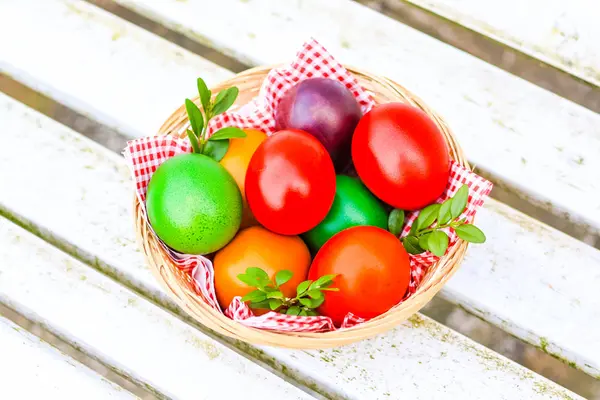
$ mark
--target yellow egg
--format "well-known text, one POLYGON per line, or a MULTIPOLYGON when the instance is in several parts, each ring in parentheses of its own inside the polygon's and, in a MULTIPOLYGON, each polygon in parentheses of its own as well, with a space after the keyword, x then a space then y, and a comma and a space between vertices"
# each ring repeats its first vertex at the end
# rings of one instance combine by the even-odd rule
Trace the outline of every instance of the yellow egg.
POLYGON ((246 172, 251 158, 257 148, 267 137, 265 133, 259 130, 253 129, 243 129, 247 136, 243 138, 230 139, 229 147, 225 156, 221 159, 220 164, 231 174, 238 186, 242 195, 243 203, 243 211, 241 228, 257 225, 257 222, 250 210, 247 203, 245 193, 245 182, 246 172))

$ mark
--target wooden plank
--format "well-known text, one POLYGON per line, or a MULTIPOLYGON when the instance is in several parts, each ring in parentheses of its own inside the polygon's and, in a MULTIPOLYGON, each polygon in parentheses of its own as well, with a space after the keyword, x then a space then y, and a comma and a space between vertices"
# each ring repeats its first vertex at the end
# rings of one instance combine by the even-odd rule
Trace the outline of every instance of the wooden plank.
MULTIPOLYGON (((30 229, 114 275, 119 272, 119 279, 169 308, 173 306, 162 294, 144 267, 142 258, 135 245, 131 228, 131 185, 126 167, 120 158, 59 124, 10 99, 4 98, 0 110, 9 110, 1 115, 0 132, 11 132, 5 143, 10 146, 0 149, 0 171, 19 171, 14 174, 0 174, 0 187, 12 187, 11 191, 0 191, 0 210, 5 215, 22 222, 30 229), (37 149, 35 160, 24 156, 33 146, 37 149), (36 187, 21 184, 36 181, 36 187)), ((492 392, 510 399, 522 392, 531 397, 542 396, 542 388, 550 388, 553 393, 560 389, 528 371, 440 325, 422 316, 415 317, 389 333, 346 348, 327 351, 291 351, 247 346, 238 342, 231 343, 252 357, 257 358, 299 382, 327 396, 367 399, 384 397, 386 393, 407 393, 420 399, 438 391, 457 396, 465 392, 476 398, 492 392)), ((496 240, 492 227, 486 225, 493 244, 496 240)), ((505 294, 516 298, 522 294, 506 290, 505 294)), ((517 257, 512 258, 501 265, 508 268, 517 257)), ((468 264, 462 269, 480 267, 468 264)), ((570 323, 566 315, 563 324, 570 323)), ((553 268, 550 262, 544 268, 553 268)), ((588 251, 583 246, 577 250, 588 251)))
POLYGON ((8 399, 32 399, 36 398, 59 399, 136 399, 137 397, 101 376, 10 321, 0 316, 0 371, 2 383, 0 387, 0 397, 8 399))
POLYGON ((219 343, 110 279, 60 251, 5 219, 0 217, 0 256, 1 260, 0 301, 29 319, 40 323, 47 329, 75 347, 106 364, 109 368, 142 385, 160 397, 198 399, 235 399, 239 398, 264 399, 265 389, 275 398, 288 399, 308 399, 313 398, 265 369, 219 343))
POLYGON ((179 2, 152 2, 141 0, 116 0, 121 4, 157 21, 199 42, 213 47, 252 65, 278 63, 292 58, 297 48, 310 36, 314 36, 342 62, 394 79, 414 91, 445 118, 456 134, 472 162, 517 195, 555 214, 599 232, 600 226, 600 179, 591 179, 600 169, 600 159, 595 155, 600 154, 599 115, 512 75, 350 0, 307 0, 292 2, 221 0, 218 7, 210 0, 179 2), (202 15, 202 23, 198 23, 196 15, 202 15))
POLYGON ((173 44, 92 5, 78 0, 23 0, 18 2, 0 1, 0 71, 78 111, 129 136, 145 136, 155 133, 172 111, 181 105, 185 98, 196 94, 195 83, 199 73, 208 83, 216 83, 230 76, 229 72, 173 44))
POLYGON ((501 1, 453 0, 405 0, 411 3, 451 20, 470 29, 485 35, 543 61, 595 85, 600 85, 600 51, 597 44, 597 39, 600 35, 600 26, 596 23, 600 14, 595 2, 588 0, 531 0, 523 2, 517 0, 501 1))

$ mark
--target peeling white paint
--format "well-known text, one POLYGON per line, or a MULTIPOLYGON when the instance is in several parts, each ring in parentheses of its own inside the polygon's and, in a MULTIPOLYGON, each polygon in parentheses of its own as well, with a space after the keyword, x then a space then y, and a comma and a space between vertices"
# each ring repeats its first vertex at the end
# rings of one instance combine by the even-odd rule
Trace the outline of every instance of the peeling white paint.
POLYGON ((148 389, 168 398, 203 399, 264 399, 265 389, 276 399, 309 399, 313 398, 275 375, 219 343, 96 271, 77 261, 0 216, 0 294, 0 300, 31 320, 50 327, 51 331, 77 348, 110 366, 135 382, 141 382, 148 389))
MULTIPOLYGON (((600 231, 600 157, 599 115, 389 18, 350 0, 305 0, 301 2, 260 0, 245 2, 237 0, 220 0, 217 7, 213 0, 199 0, 183 2, 167 1, 117 0, 117 2, 190 37, 253 65, 279 63, 291 59, 304 40, 312 35, 342 62, 395 80, 413 91, 444 117, 457 136, 467 155, 472 162, 528 198, 538 199, 538 204, 550 204, 546 208, 560 217, 566 212, 574 223, 590 226, 592 230, 600 231), (198 23, 196 15, 203 15, 202 23, 198 23)), ((513 9, 509 5, 493 1, 506 9, 504 16, 513 9)), ((480 8, 486 8, 489 2, 480 1, 480 8)), ((595 42, 597 34, 590 39, 595 42)))
POLYGON ((20 0, 16 1, 0 1, 0 71, 7 73, 14 78, 85 115, 130 136, 147 136, 155 133, 169 115, 184 102, 185 97, 197 96, 196 79, 201 75, 210 85, 232 76, 230 72, 134 25, 88 3, 76 0, 20 0))
POLYGON ((600 36, 600 26, 597 22, 600 15, 600 9, 597 2, 592 0, 535 0, 521 1, 517 0, 499 1, 455 0, 406 0, 408 1, 508 45, 600 87, 600 50, 597 41, 600 36))
POLYGON ((6 319, 0 316, 0 375, 1 379, 0 390, 0 397, 7 399, 31 399, 35 398, 72 400, 85 398, 91 400, 118 399, 137 399, 137 397, 66 355, 55 348, 6 319))
MULTIPOLYGON (((132 189, 123 160, 87 139, 5 96, 0 95, 0 111, 10 107, 12 112, 0 113, 0 132, 12 133, 2 138, 9 147, 0 148, 0 170, 12 173, 0 173, 0 207, 31 222, 35 229, 44 228, 62 245, 75 247, 80 254, 89 259, 96 258, 122 274, 122 279, 152 297, 160 298, 163 293, 146 268, 133 240, 134 236, 131 217, 132 189), (82 189, 89 194, 83 201, 80 195, 82 189), (35 146, 35 158, 26 157, 35 146), (22 183, 38 181, 36 188, 22 183)), ((540 385, 569 394, 554 384, 457 334, 442 325, 422 317, 417 318, 385 334, 342 349, 309 352, 262 348, 248 347, 249 355, 286 368, 286 374, 327 395, 360 399, 380 399, 387 393, 407 393, 416 398, 430 398, 428 394, 438 392, 458 395, 467 393, 476 398, 487 395, 490 391, 498 393, 498 398, 514 398, 519 392, 528 393, 529 398, 545 398, 533 389, 540 385)), ((472 275, 470 284, 463 289, 467 304, 482 304, 479 294, 472 298, 470 287, 480 285, 493 278, 479 277, 477 271, 485 271, 490 261, 489 257, 483 264, 466 261, 462 269, 472 275)), ((523 217, 533 228, 526 235, 527 240, 538 243, 538 250, 542 255, 546 247, 545 235, 537 235, 541 227, 534 220, 523 217)), ((493 201, 488 218, 482 218, 481 225, 491 238, 501 217, 494 214, 493 201)), ((516 285, 494 290, 516 300, 509 307, 523 307, 517 300, 525 289, 516 285)), ((518 254, 513 252, 496 261, 507 268, 511 264, 520 265, 518 254)), ((580 251, 596 251, 558 233, 552 233, 580 251)), ((563 268, 552 264, 552 257, 536 261, 545 263, 544 268, 563 268)), ((493 251, 496 239, 481 247, 481 251, 493 251)), ((518 230, 524 224, 520 222, 506 229, 518 230)), ((551 332, 536 332, 553 340, 551 332)), ((562 324, 570 323, 568 314, 562 324)), ((535 285, 527 290, 539 290, 535 285)), ((493 310, 494 304, 484 304, 493 310)), ((552 341, 561 347, 565 343, 552 341)), ((566 288, 575 292, 577 288, 566 288)))

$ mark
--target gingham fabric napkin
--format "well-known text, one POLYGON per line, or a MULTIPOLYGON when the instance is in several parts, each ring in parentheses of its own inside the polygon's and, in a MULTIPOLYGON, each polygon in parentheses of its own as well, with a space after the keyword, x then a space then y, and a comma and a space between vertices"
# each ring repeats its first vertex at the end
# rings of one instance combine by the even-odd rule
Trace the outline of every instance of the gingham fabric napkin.
MULTIPOLYGON (((305 43, 291 64, 271 71, 264 81, 258 96, 251 102, 236 110, 227 112, 211 120, 209 134, 223 127, 230 126, 260 129, 270 135, 275 132, 274 111, 283 94, 301 80, 313 77, 322 77, 336 79, 341 82, 354 94, 364 113, 368 112, 375 104, 370 94, 360 86, 357 80, 343 67, 315 40, 311 40, 305 43)), ((123 154, 131 170, 136 187, 136 192, 145 214, 146 189, 152 175, 161 163, 175 155, 192 151, 188 138, 182 139, 169 136, 153 136, 129 141, 123 154)), ((229 317, 245 325, 263 329, 288 332, 317 332, 337 329, 328 317, 311 317, 289 316, 272 312, 257 317, 238 296, 224 312, 229 317)), ((482 206, 492 188, 492 183, 465 169, 456 162, 452 162, 450 179, 446 190, 436 202, 440 203, 453 195, 464 182, 469 186, 469 199, 467 208, 462 216, 468 223, 472 221, 478 208, 482 206)), ((184 271, 191 274, 196 285, 195 290, 208 304, 217 310, 222 311, 217 302, 214 287, 214 271, 211 261, 205 257, 177 253, 163 244, 176 264, 184 271)), ((411 282, 405 298, 409 297, 415 290, 428 269, 439 258, 428 252, 420 255, 411 255, 411 282)), ((365 320, 348 313, 341 328, 351 327, 365 320)), ((407 224, 401 236, 407 235, 412 223, 416 220, 418 212, 407 214, 407 224)), ((450 236, 449 249, 457 243, 457 236, 452 232, 448 232, 450 236)))

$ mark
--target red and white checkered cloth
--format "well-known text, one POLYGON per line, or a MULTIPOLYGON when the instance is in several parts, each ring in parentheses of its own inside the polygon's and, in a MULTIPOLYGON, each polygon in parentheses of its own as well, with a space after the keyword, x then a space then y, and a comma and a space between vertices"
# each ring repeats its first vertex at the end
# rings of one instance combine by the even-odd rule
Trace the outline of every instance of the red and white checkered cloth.
MULTIPOLYGON (((305 43, 291 64, 271 71, 265 79, 257 98, 239 109, 222 114, 210 121, 209 134, 223 127, 230 126, 259 129, 270 135, 275 132, 274 111, 283 94, 301 80, 313 77, 323 77, 339 80, 354 94, 364 113, 368 112, 375 104, 369 93, 361 87, 356 79, 344 68, 315 40, 311 40, 305 43)), ((169 136, 152 136, 129 141, 123 154, 131 170, 136 186, 136 192, 145 214, 146 188, 154 171, 166 160, 178 154, 192 152, 188 138, 180 139, 169 136)), ((245 325, 263 329, 288 332, 317 332, 337 329, 328 317, 311 317, 289 316, 273 312, 256 317, 247 305, 237 296, 225 311, 225 315, 245 325)), ((492 183, 465 169, 456 162, 452 162, 450 178, 447 189, 436 202, 440 203, 453 195, 464 182, 469 186, 469 199, 467 208, 462 216, 471 223, 478 208, 482 206, 492 188, 492 183)), ((196 285, 195 290, 208 304, 217 310, 221 311, 216 298, 214 287, 214 272, 212 263, 207 257, 177 253, 163 244, 175 263, 184 271, 191 274, 196 285)), ((439 258, 428 252, 421 255, 411 255, 411 282, 405 298, 414 293, 429 266, 433 265, 439 258)), ((346 328, 366 321, 349 313, 346 317, 341 328, 346 328)), ((407 224, 401 236, 407 235, 412 224, 418 216, 418 211, 407 215, 407 224)), ((448 232, 450 239, 449 249, 456 243, 457 237, 454 232, 448 232)))

